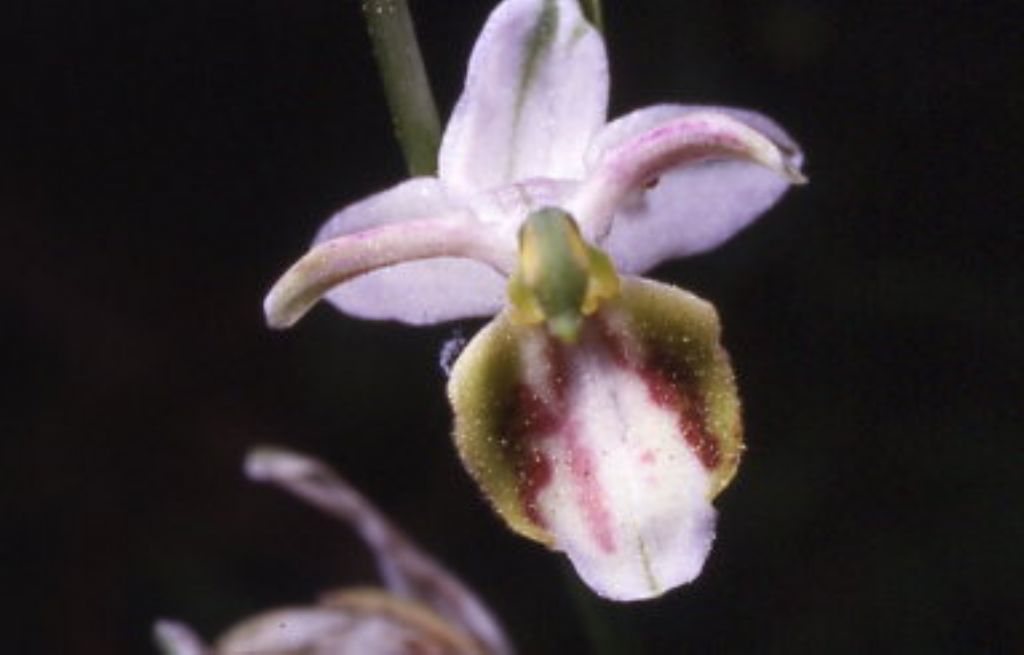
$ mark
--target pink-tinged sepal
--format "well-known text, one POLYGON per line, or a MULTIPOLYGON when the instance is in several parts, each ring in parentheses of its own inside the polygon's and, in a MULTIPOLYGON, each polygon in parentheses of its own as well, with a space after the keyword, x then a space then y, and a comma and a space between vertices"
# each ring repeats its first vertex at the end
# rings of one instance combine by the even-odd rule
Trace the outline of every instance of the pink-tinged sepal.
POLYGON ((584 234, 607 252, 624 273, 640 273, 667 259, 703 252, 722 243, 770 207, 790 185, 806 182, 800 170, 804 158, 797 144, 770 119, 754 112, 729 108, 671 105, 656 105, 627 114, 607 125, 591 144, 587 155, 588 175, 565 207, 578 218, 584 234))
MULTIPOLYGON (((264 309, 268 324, 276 328, 290 327, 324 296, 340 285, 376 272, 387 273, 390 268, 430 260, 433 271, 440 268, 445 275, 451 274, 443 266, 454 258, 460 263, 465 262, 500 280, 497 272, 506 272, 512 268, 511 253, 501 241, 477 222, 458 213, 437 218, 383 225, 352 234, 348 234, 317 243, 278 280, 265 298, 264 309)), ((457 296, 444 296, 448 288, 443 284, 433 285, 426 299, 416 294, 417 286, 410 284, 391 295, 382 294, 377 305, 388 313, 373 315, 369 306, 364 314, 376 318, 395 318, 394 310, 402 308, 401 318, 411 323, 430 323, 462 316, 469 304, 458 305, 458 313, 450 313, 457 296)), ((333 293, 344 293, 354 286, 349 284, 333 293)), ((485 304, 482 309, 487 310, 491 305, 485 304)), ((474 270, 464 272, 473 275, 474 270)))
POLYGON ((453 369, 448 392, 456 414, 455 441, 465 464, 511 529, 567 553, 582 578, 599 594, 618 601, 651 598, 693 579, 700 572, 713 540, 715 513, 710 501, 733 477, 742 448, 739 403, 728 357, 720 345, 718 319, 711 305, 685 292, 662 284, 626 278, 620 293, 584 322, 578 343, 568 345, 540 327, 513 323, 503 313, 471 341, 453 369))
POLYGON ((417 177, 343 207, 321 227, 309 252, 278 282, 265 303, 268 320, 274 327, 286 327, 299 318, 321 295, 344 313, 368 319, 393 320, 419 325, 475 316, 489 316, 499 310, 503 302, 504 275, 494 269, 497 250, 511 251, 515 240, 479 223, 478 217, 435 178, 417 177))

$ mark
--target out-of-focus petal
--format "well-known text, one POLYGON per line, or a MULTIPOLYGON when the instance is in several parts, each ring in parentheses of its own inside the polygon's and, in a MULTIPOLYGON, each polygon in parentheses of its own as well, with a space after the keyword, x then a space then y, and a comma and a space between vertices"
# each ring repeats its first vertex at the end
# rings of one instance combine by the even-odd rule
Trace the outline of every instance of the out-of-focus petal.
POLYGON ((217 641, 216 655, 238 655, 269 652, 282 655, 296 655, 300 653, 328 653, 327 648, 342 641, 354 627, 354 618, 330 607, 297 607, 271 610, 249 618, 234 626, 217 641))
POLYGON ((513 266, 514 253, 510 238, 504 239, 478 221, 466 210, 450 209, 429 192, 423 204, 449 211, 420 219, 425 213, 412 202, 422 189, 437 189, 416 179, 350 207, 321 231, 317 243, 276 282, 263 303, 268 322, 273 327, 289 327, 325 294, 344 311, 367 318, 396 319, 419 325, 492 312, 501 305, 503 281, 498 271, 505 272, 513 266), (412 215, 398 217, 401 209, 412 215))
POLYGON ((751 111, 714 107, 660 105, 633 112, 609 124, 594 141, 588 154, 588 179, 578 195, 568 203, 587 234, 598 239, 623 272, 643 272, 663 260, 702 252, 718 246, 771 206, 791 184, 803 181, 799 171, 803 158, 798 146, 781 128, 765 116, 751 111))
POLYGON ((297 453, 275 448, 259 448, 250 453, 245 462, 246 474, 255 481, 273 483, 352 526, 373 552, 381 575, 393 596, 378 593, 349 591, 331 594, 324 602, 347 611, 365 614, 388 614, 407 624, 420 624, 422 632, 440 634, 453 643, 469 643, 473 648, 461 647, 460 651, 486 652, 492 655, 508 655, 513 651, 510 642, 492 612, 462 581, 422 550, 396 527, 367 499, 328 466, 318 460, 297 453), (416 601, 415 605, 398 603, 394 596, 416 601), (433 612, 413 611, 422 606, 433 612))
MULTIPOLYGON (((403 600, 383 591, 368 588, 342 590, 326 594, 320 598, 320 604, 331 607, 360 616, 386 618, 416 634, 416 639, 407 645, 410 655, 422 653, 450 653, 454 655, 496 655, 512 652, 506 643, 502 649, 495 649, 492 644, 475 640, 471 635, 462 631, 462 626, 457 623, 450 623, 426 606, 403 600)), ((359 654, 365 651, 352 651, 359 654)))
POLYGON ((349 594, 326 605, 272 610, 248 619, 235 626, 217 642, 215 655, 252 655, 256 654, 297 655, 485 655, 483 651, 457 633, 450 631, 444 623, 416 605, 378 592, 368 590, 349 594))
POLYGON ((608 91, 607 61, 602 37, 584 19, 575 0, 505 0, 490 15, 470 57, 465 88, 445 132, 439 154, 439 178, 462 191, 481 190, 532 177, 580 178, 583 171, 583 159, 588 143, 604 123, 608 91))
POLYGON ((200 637, 187 625, 180 622, 163 619, 156 622, 153 629, 153 634, 159 648, 164 655, 208 655, 209 649, 200 637))
POLYGON ((618 601, 651 598, 693 579, 700 571, 713 539, 715 514, 710 500, 733 478, 742 447, 739 403, 728 358, 719 343, 719 324, 712 305, 666 285, 626 278, 620 295, 585 322, 578 346, 561 344, 540 327, 513 325, 503 313, 472 340, 456 364, 448 387, 456 418, 455 438, 461 457, 494 506, 513 530, 566 552, 584 581, 599 594, 618 601))

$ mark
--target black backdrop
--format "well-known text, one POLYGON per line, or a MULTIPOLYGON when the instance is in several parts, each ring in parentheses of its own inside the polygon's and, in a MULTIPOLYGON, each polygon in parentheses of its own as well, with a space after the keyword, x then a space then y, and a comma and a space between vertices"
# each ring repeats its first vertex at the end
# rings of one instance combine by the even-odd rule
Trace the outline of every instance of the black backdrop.
MULTIPOLYGON (((403 175, 355 0, 102 0, 90 2, 8 0, 0 11, 3 87, 0 195, 2 320, 3 588, 8 601, 2 650, 23 653, 148 653, 150 623, 156 616, 179 616, 211 636, 237 617, 277 604, 304 602, 325 587, 373 580, 369 559, 350 533, 279 493, 249 484, 240 476, 240 457, 254 443, 275 442, 324 456, 416 537, 479 589, 500 613, 524 653, 591 652, 562 559, 511 535, 493 517, 454 458, 437 352, 453 326, 419 329, 355 321, 321 307, 290 333, 271 333, 261 324, 261 295, 334 208, 397 181, 403 175)), ((1024 653, 1021 494, 1020 212, 1010 202, 1020 191, 1021 87, 1014 21, 999 3, 885 3, 784 1, 684 2, 607 2, 614 114, 657 101, 717 102, 763 109, 790 129, 806 148, 811 186, 795 190, 759 224, 714 253, 660 268, 655 274, 717 302, 744 394, 749 450, 737 481, 720 499, 721 523, 714 552, 700 580, 654 603, 622 606, 596 602, 583 606, 629 653, 1024 653)), ((446 114, 459 90, 466 56, 490 3, 422 0, 412 3, 442 109, 446 114)))

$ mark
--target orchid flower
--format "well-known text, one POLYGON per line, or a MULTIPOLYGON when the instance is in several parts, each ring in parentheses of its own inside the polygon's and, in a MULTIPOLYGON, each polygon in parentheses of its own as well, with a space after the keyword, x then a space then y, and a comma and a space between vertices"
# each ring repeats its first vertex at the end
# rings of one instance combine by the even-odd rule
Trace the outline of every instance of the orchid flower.
POLYGON ((264 306, 271 327, 291 326, 322 296, 351 316, 426 324, 474 316, 498 315, 469 343, 452 369, 448 391, 455 415, 455 442, 465 465, 512 530, 566 553, 585 582, 601 595, 616 600, 648 599, 693 579, 700 572, 713 539, 715 514, 711 501, 733 478, 742 448, 739 400, 715 310, 709 303, 673 287, 633 277, 664 260, 712 249, 751 222, 793 183, 801 183, 802 154, 790 137, 768 118, 746 110, 665 104, 644 108, 606 124, 608 73, 603 39, 581 16, 575 0, 505 0, 491 13, 471 55, 465 89, 443 134, 437 177, 417 177, 342 209, 321 229, 312 248, 272 287, 264 306))
POLYGON ((275 484, 354 527, 374 555, 387 589, 367 588, 342 589, 323 594, 316 604, 268 610, 237 623, 210 647, 184 623, 167 620, 156 622, 155 637, 168 655, 247 655, 257 653, 284 655, 423 655, 512 655, 513 648, 492 613, 468 587, 414 544, 353 487, 320 461, 297 453, 274 449, 262 449, 252 452, 246 462, 246 471, 251 480, 275 484))

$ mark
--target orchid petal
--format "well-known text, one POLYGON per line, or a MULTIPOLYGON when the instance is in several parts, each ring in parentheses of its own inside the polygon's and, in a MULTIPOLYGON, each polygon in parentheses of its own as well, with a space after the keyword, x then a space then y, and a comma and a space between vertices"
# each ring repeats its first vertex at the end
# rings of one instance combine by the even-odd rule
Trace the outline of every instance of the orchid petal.
MULTIPOLYGON (((320 298, 338 285, 376 270, 418 259, 432 259, 446 257, 464 257, 487 261, 500 271, 508 265, 503 252, 493 247, 486 232, 466 221, 455 218, 445 218, 390 225, 326 241, 315 246, 289 269, 274 285, 263 303, 268 324, 275 328, 289 327, 299 320, 320 298)), ((458 306, 459 312, 452 315, 452 305, 443 300, 453 291, 434 281, 423 290, 422 285, 405 285, 396 297, 381 297, 379 302, 358 314, 370 318, 399 318, 414 323, 431 323, 465 315, 466 308, 464 304, 458 306)), ((350 296, 342 295, 337 301, 343 307, 354 312, 345 302, 350 296)), ((339 295, 348 293, 350 289, 344 288, 337 291, 339 295)), ((356 289, 355 297, 359 298, 364 289, 356 289)), ((432 261, 431 266, 445 263, 432 261)))
POLYGON ((575 0, 508 0, 500 4, 489 17, 470 58, 465 89, 452 114, 439 151, 439 178, 460 191, 477 191, 532 177, 581 178, 587 144, 604 123, 608 92, 608 71, 603 39, 583 17, 575 0))
POLYGON ((548 178, 531 178, 496 187, 467 196, 463 200, 464 204, 476 217, 482 223, 500 239, 507 239, 511 244, 516 244, 518 231, 524 220, 533 212, 544 207, 559 206, 576 191, 579 185, 579 181, 548 178))
MULTIPOLYGON (((428 324, 472 316, 492 315, 502 306, 504 281, 493 269, 493 262, 483 263, 489 256, 478 248, 461 253, 444 251, 444 244, 434 239, 438 252, 430 256, 434 258, 417 261, 402 261, 403 252, 396 250, 391 265, 364 273, 326 294, 328 300, 343 312, 369 319, 391 319, 413 324, 428 324), (472 258, 456 259, 451 256, 472 258)), ((400 241, 403 233, 401 225, 426 219, 442 219, 452 222, 452 229, 461 221, 467 226, 464 235, 484 236, 475 221, 435 178, 414 178, 344 208, 323 225, 316 238, 314 249, 321 244, 346 235, 362 240, 362 233, 373 234, 372 228, 395 226, 395 230, 387 233, 400 241)), ((485 250, 493 250, 501 236, 495 233, 488 236, 478 244, 485 250)), ((509 235, 506 245, 510 253, 515 249, 514 239, 509 235)))
MULTIPOLYGON (((501 305, 503 281, 501 275, 512 267, 513 248, 462 210, 424 220, 395 220, 391 210, 411 204, 410 195, 418 195, 414 180, 345 210, 321 231, 320 241, 282 276, 270 291, 264 303, 267 320, 272 327, 288 327, 299 319, 325 294, 344 311, 368 318, 390 318, 421 324, 492 312, 501 305), (360 223, 377 225, 366 230, 360 223), (348 281, 343 288, 333 288, 348 281), (470 261, 451 260, 460 257, 470 261)), ((423 210, 409 210, 414 216, 423 210)))
POLYGON ((215 652, 219 655, 240 655, 244 653, 256 653, 271 652, 286 655, 303 652, 315 652, 326 647, 333 641, 344 638, 345 633, 353 628, 354 620, 342 612, 326 607, 296 607, 271 610, 249 618, 234 626, 218 640, 215 652))
POLYGON ((512 648, 499 623, 487 606, 458 578, 421 549, 395 526, 367 499, 329 467, 318 460, 298 453, 274 448, 260 448, 249 453, 244 467, 249 478, 256 481, 272 483, 352 526, 374 554, 379 571, 392 595, 345 592, 331 594, 326 601, 334 607, 394 613, 406 606, 430 608, 431 612, 399 612, 407 621, 421 624, 426 632, 466 634, 461 640, 474 643, 493 655, 508 655, 512 648), (392 600, 395 596, 416 601, 417 605, 401 605, 392 600), (444 622, 431 620, 434 616, 443 618, 444 622))
POLYGON ((803 156, 794 141, 771 120, 754 112, 724 108, 660 105, 633 112, 609 124, 595 140, 588 155, 589 177, 566 207, 579 219, 586 235, 597 240, 624 272, 637 273, 647 270, 663 260, 706 251, 722 243, 772 205, 791 184, 805 181, 799 171, 803 156))
POLYGON ((322 606, 284 608, 265 612, 242 622, 231 629, 217 642, 216 655, 251 655, 255 653, 272 653, 276 655, 333 655, 341 653, 358 653, 362 655, 416 655, 427 652, 442 655, 483 655, 484 651, 421 607, 373 590, 343 593, 322 606))
POLYGON ((153 633, 158 646, 164 655, 207 655, 210 651, 201 638, 186 624, 171 620, 161 619, 154 624, 153 633))
MULTIPOLYGON (((411 642, 407 641, 402 644, 411 655, 418 655, 425 651, 429 653, 436 652, 440 655, 499 655, 512 653, 511 648, 505 641, 499 646, 476 640, 461 630, 462 626, 455 622, 449 622, 426 606, 402 600, 386 592, 371 589, 341 590, 322 595, 319 604, 360 615, 386 618, 408 630, 415 637, 411 642)), ((374 647, 384 655, 390 655, 392 651, 382 648, 382 644, 374 643, 374 647)), ((362 653, 367 651, 355 649, 352 653, 362 653)))
POLYGON ((666 285, 626 278, 620 295, 585 322, 578 346, 565 346, 536 327, 515 325, 503 313, 468 345, 452 371, 448 392, 456 414, 455 438, 461 457, 499 513, 513 530, 566 552, 584 581, 599 594, 618 601, 650 598, 693 579, 700 571, 713 539, 715 513, 710 501, 734 475, 742 447, 738 399, 728 357, 719 344, 719 325, 712 305, 666 285))

